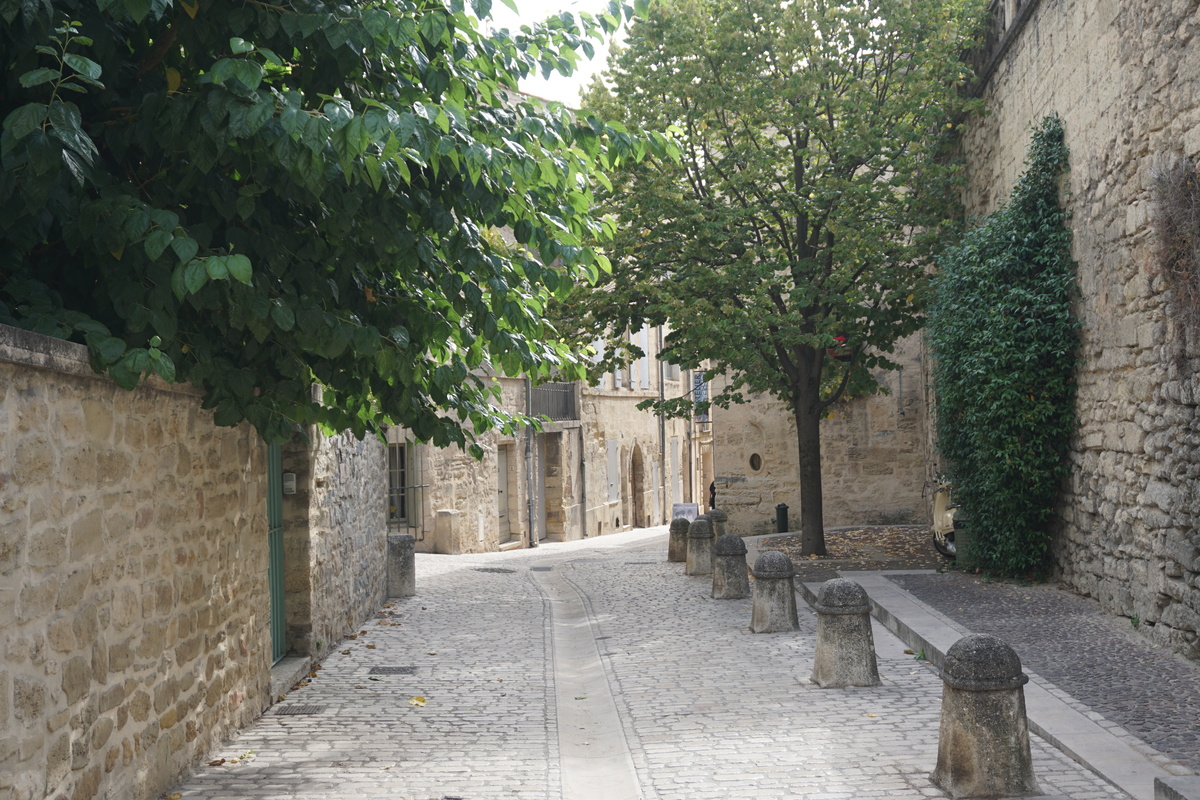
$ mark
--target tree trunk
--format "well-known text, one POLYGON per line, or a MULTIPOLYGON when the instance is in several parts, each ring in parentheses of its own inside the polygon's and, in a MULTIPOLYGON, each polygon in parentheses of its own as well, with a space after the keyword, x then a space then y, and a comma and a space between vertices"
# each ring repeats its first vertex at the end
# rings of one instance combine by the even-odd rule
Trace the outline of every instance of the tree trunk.
POLYGON ((820 415, 818 403, 802 401, 794 403, 793 410, 796 423, 799 453, 800 511, 802 546, 801 555, 826 555, 823 522, 823 509, 821 475, 820 429, 820 415))

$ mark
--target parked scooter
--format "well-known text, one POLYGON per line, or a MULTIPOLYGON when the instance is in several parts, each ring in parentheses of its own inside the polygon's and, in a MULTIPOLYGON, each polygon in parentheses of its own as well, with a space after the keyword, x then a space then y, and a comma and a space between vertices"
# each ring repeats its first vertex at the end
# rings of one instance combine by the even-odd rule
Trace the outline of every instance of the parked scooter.
POLYGON ((956 512, 959 506, 952 499, 952 482, 944 475, 938 474, 933 482, 925 485, 933 488, 933 514, 932 541, 935 548, 945 558, 956 558, 957 552, 955 541, 955 531, 962 523, 955 520, 956 512))

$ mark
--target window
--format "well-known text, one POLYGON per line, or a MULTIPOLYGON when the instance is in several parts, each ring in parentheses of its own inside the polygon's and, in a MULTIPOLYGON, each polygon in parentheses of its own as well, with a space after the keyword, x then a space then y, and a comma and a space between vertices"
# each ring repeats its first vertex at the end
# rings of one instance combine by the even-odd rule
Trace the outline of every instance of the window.
POLYGON ((388 520, 391 525, 415 525, 418 521, 418 511, 416 499, 417 483, 413 466, 415 446, 407 442, 401 443, 390 443, 388 447, 389 475, 389 497, 388 520))
MULTIPOLYGON (((649 336, 649 329, 644 327, 637 333, 637 345, 644 354, 635 362, 635 367, 639 373, 639 381, 641 389, 646 389, 651 387, 650 353, 649 336)), ((632 385, 632 375, 631 377, 631 387, 632 385)))

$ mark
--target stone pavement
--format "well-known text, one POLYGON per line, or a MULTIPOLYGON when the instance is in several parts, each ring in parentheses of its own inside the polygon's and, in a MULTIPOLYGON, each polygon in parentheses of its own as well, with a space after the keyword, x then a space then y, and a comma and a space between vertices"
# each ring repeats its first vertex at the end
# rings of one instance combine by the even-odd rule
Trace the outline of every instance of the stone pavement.
POLYGON ((951 572, 928 575, 897 575, 890 580, 969 630, 998 636, 1019 652, 1026 670, 1040 676, 1189 769, 1200 772, 1200 664, 1155 644, 1134 630, 1128 619, 1104 613, 1097 602, 1052 585, 1024 585, 986 581, 981 576, 951 572))
MULTIPOLYGON (((941 683, 929 664, 904 653, 905 645, 877 625, 875 633, 882 687, 826 691, 809 685, 816 616, 801 602, 799 632, 756 635, 749 633, 750 602, 710 600, 710 579, 683 576, 683 564, 666 562, 666 529, 656 528, 581 542, 479 556, 417 556, 418 596, 390 602, 353 640, 344 641, 308 684, 291 692, 256 724, 211 757, 217 766, 206 766, 171 792, 207 800, 369 800, 545 798, 549 800, 687 799, 912 800, 945 796, 928 779, 936 758, 941 683)), ((1128 796, 1035 736, 1033 743, 1034 768, 1044 793, 1074 800, 1113 800, 1128 796)))

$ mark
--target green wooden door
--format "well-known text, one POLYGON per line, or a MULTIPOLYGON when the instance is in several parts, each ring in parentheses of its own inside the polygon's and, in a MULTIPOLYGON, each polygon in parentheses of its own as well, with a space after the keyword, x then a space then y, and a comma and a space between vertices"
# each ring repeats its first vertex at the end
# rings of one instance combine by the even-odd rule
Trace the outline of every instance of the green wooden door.
POLYGON ((268 448, 268 522, 270 623, 271 631, 273 663, 279 661, 286 653, 286 622, 284 604, 283 510, 282 505, 282 471, 281 450, 279 445, 271 444, 268 448))

